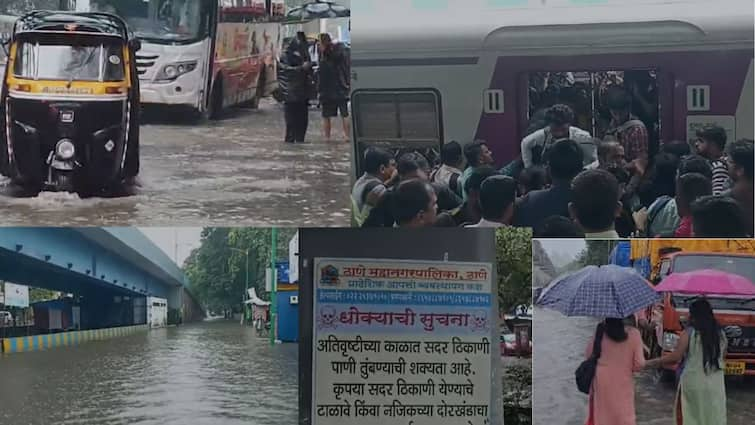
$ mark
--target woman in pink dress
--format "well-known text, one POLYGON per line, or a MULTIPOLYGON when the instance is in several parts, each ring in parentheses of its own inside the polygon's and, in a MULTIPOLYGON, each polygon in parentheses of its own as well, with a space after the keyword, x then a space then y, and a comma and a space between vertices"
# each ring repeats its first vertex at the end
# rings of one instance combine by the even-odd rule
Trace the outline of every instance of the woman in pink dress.
MULTIPOLYGON (((625 326, 622 319, 609 319, 603 323, 604 333, 601 343, 601 353, 589 397, 589 409, 586 425, 636 425, 634 381, 633 374, 643 369, 645 365, 643 345, 640 333, 635 327, 625 326)), ((591 357, 594 337, 590 342, 586 351, 586 357, 591 357)))

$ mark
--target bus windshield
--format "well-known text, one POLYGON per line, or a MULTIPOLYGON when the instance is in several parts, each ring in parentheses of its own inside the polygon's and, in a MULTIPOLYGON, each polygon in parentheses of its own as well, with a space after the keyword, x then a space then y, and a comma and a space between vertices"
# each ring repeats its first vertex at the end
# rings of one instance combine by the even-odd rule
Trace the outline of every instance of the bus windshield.
POLYGON ((207 19, 208 13, 202 0, 91 0, 90 5, 91 11, 111 13, 122 17, 136 36, 146 41, 165 44, 198 41, 207 36, 207 19))

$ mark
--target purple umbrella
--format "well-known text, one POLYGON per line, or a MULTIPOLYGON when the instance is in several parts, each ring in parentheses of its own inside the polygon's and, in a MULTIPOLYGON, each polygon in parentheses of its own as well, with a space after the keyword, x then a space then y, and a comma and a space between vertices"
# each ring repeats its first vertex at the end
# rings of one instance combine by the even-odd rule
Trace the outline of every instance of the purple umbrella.
POLYGON ((661 297, 644 278, 631 268, 621 267, 613 265, 587 266, 578 271, 555 279, 543 292, 537 300, 538 305, 556 310, 568 316, 581 316, 605 318, 625 318, 660 300, 661 297))

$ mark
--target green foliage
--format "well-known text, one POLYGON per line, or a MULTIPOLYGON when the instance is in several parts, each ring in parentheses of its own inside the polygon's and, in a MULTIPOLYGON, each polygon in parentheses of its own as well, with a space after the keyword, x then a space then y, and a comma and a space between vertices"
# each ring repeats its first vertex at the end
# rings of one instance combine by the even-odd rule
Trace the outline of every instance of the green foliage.
MULTIPOLYGON (((211 312, 241 311, 246 282, 246 253, 241 251, 249 250, 249 287, 255 287, 260 298, 265 298, 265 269, 269 267, 272 229, 248 228, 204 228, 201 235, 201 246, 193 251, 184 263, 184 270, 188 279, 190 288, 204 307, 211 312)), ((292 228, 278 229, 277 252, 277 260, 288 259, 288 242, 298 229, 292 228)))
POLYGON ((33 303, 51 300, 58 299, 59 292, 41 288, 31 287, 29 289, 29 302, 33 303))
POLYGON ((532 422, 532 407, 531 403, 532 387, 532 375, 531 364, 527 365, 518 365, 510 366, 505 369, 503 383, 504 423, 508 425, 530 425, 532 422))
POLYGON ((499 228, 496 233, 497 269, 499 301, 499 309, 507 312, 518 305, 531 303, 532 259, 531 241, 532 233, 530 229, 522 228, 499 228))

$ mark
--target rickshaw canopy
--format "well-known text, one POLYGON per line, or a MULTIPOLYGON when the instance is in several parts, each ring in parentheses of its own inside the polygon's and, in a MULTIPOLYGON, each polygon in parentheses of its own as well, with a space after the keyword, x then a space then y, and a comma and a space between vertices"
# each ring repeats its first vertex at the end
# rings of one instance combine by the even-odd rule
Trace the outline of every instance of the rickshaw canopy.
POLYGON ((72 13, 52 11, 36 11, 19 18, 14 27, 14 37, 26 34, 68 34, 105 36, 121 38, 125 43, 133 38, 125 22, 117 16, 105 13, 72 13))

